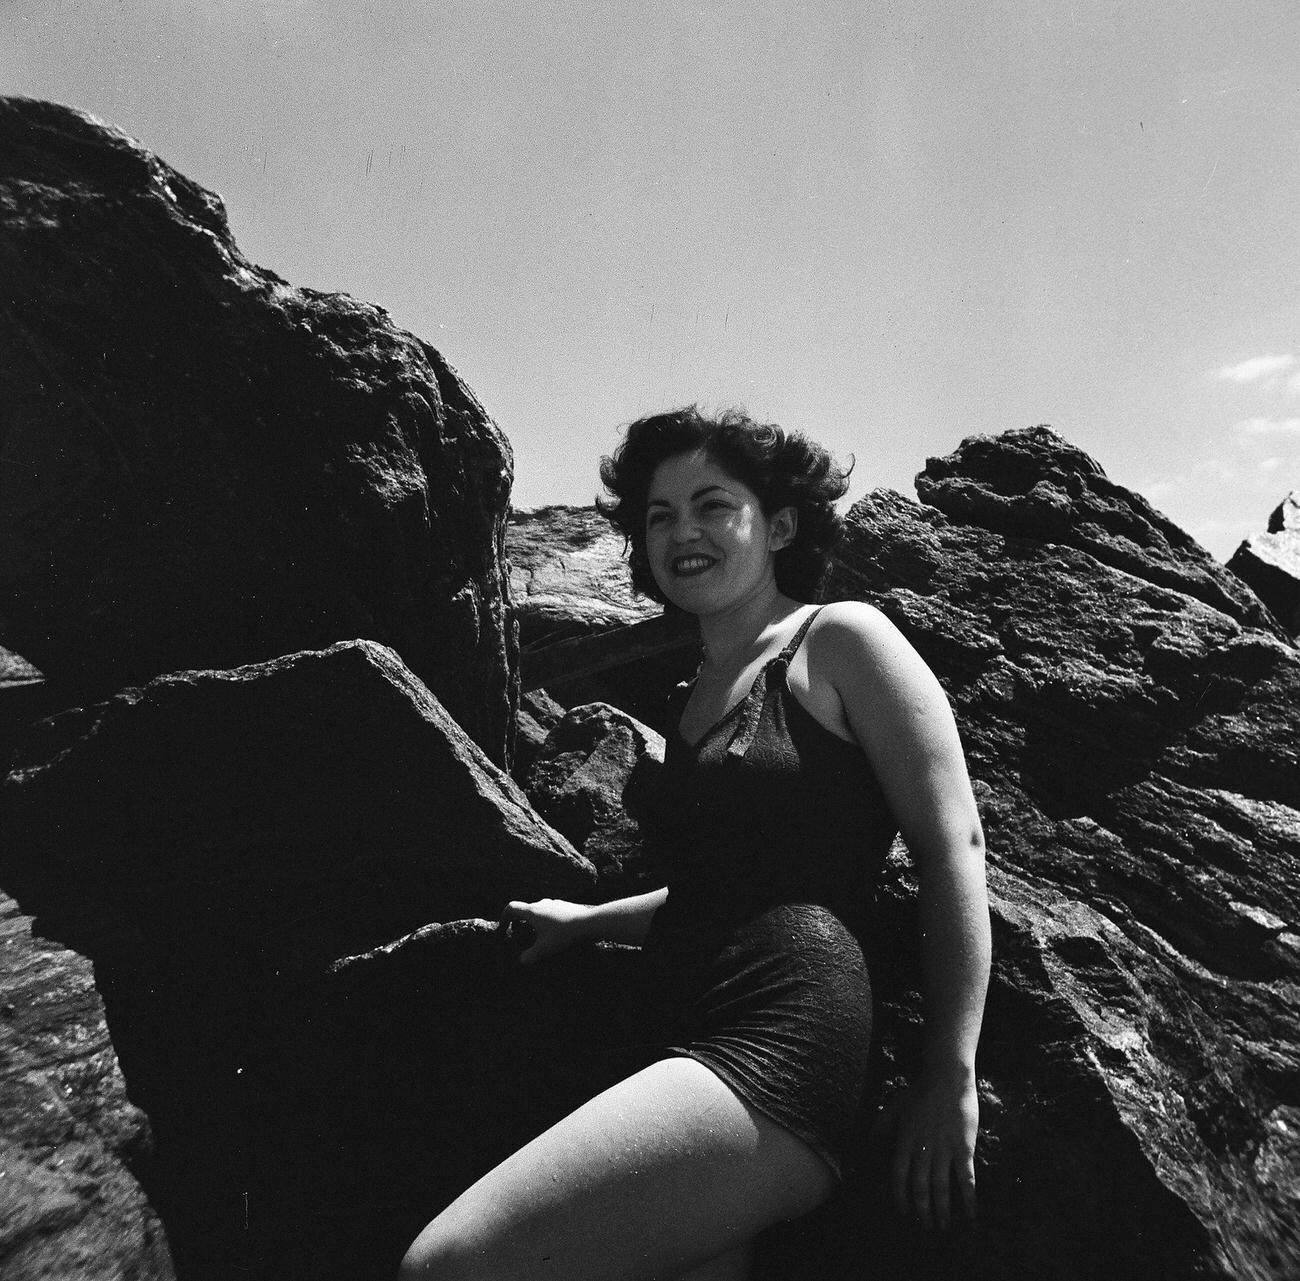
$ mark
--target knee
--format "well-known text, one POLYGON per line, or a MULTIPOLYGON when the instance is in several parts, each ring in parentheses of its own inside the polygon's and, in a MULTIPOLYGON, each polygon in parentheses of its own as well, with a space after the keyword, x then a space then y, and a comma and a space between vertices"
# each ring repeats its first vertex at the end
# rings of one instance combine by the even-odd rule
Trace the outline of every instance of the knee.
POLYGON ((398 1281, 471 1281, 482 1276, 481 1270, 473 1267, 469 1245, 435 1220, 424 1229, 407 1250, 398 1270, 398 1281))

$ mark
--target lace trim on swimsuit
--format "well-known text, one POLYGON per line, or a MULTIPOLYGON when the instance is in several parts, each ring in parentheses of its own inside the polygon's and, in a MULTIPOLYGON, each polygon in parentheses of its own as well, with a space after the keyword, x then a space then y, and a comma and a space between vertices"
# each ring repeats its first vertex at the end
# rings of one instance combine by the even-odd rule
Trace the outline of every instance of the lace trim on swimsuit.
POLYGON ((787 646, 760 670, 749 693, 742 702, 736 727, 728 744, 727 755, 741 759, 746 755, 755 738, 769 687, 769 672, 779 672, 782 678, 811 625, 821 611, 820 605, 805 620, 787 646))

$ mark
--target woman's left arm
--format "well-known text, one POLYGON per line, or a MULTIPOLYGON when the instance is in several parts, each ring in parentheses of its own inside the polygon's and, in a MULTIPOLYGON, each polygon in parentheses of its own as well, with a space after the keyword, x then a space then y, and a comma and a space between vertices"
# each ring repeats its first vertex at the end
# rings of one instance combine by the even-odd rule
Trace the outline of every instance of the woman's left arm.
POLYGON ((869 757, 918 869, 925 1022, 921 1077, 885 1108, 877 1132, 893 1137, 892 1179, 897 1200, 925 1226, 948 1227, 954 1182, 969 1215, 975 1208, 974 1150, 978 1123, 975 1057, 989 974, 991 947, 982 831, 952 710, 937 679, 901 633, 875 608, 857 602, 826 606, 816 634, 817 667, 829 676, 840 698, 848 726, 869 757))

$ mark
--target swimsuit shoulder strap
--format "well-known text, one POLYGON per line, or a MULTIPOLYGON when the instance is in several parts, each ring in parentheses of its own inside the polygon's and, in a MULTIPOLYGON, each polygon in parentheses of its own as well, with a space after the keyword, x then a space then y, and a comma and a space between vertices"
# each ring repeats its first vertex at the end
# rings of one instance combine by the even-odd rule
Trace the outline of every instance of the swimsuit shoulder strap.
POLYGON ((801 645, 809 629, 820 613, 823 607, 819 605, 809 614, 791 640, 778 656, 776 661, 787 667, 801 645))
POLYGON ((786 671, 810 627, 822 609, 819 605, 805 620, 787 646, 760 670, 742 706, 737 725, 727 749, 729 755, 743 757, 747 752, 757 731, 760 717, 773 677, 779 682, 778 689, 784 688, 786 671))

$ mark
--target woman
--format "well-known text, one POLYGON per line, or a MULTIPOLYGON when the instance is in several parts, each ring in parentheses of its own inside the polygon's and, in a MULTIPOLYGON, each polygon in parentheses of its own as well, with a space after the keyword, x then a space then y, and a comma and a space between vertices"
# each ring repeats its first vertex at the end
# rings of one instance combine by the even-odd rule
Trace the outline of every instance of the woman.
POLYGON ((898 1201, 924 1225, 948 1226, 952 1186, 973 1213, 977 1107, 973 1063, 990 963, 981 830, 951 709, 933 675, 884 615, 862 602, 810 605, 838 526, 834 505, 848 484, 825 451, 803 437, 729 413, 710 419, 688 409, 637 421, 601 472, 613 500, 601 507, 629 541, 634 587, 698 619, 704 659, 679 715, 653 795, 636 807, 651 850, 661 859, 665 888, 594 907, 553 900, 508 904, 505 917, 531 925, 536 939, 521 957, 529 964, 585 938, 638 943, 676 1010, 656 1061, 593 1099, 487 1174, 431 1223, 408 1250, 401 1277, 513 1279, 743 1278, 748 1272, 751 1240, 764 1227, 812 1210, 837 1186, 844 1139, 861 1098, 870 1030, 872 999, 856 931, 892 837, 900 828, 919 869, 926 1019, 923 1072, 911 1089, 893 1102, 875 1131, 893 1143, 891 1171, 898 1201))

